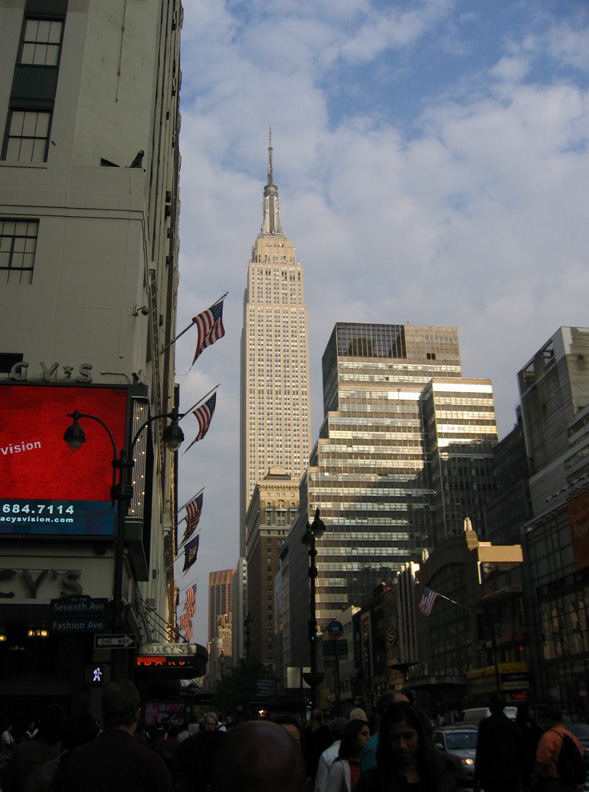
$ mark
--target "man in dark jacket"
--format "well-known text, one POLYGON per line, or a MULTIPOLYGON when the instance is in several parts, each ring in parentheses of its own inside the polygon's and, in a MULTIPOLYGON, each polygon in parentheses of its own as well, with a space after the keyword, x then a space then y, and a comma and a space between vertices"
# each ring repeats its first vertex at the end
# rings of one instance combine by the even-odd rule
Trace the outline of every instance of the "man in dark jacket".
POLYGON ((517 725, 504 714, 505 698, 501 693, 491 694, 489 706, 491 714, 480 722, 478 733, 475 769, 475 792, 482 786, 486 792, 519 792, 522 767, 523 748, 521 735, 517 725))
POLYGON ((129 680, 108 683, 104 690, 102 701, 102 713, 105 730, 94 741, 73 749, 61 788, 68 792, 163 792, 172 792, 172 780, 164 762, 156 752, 142 745, 133 738, 140 716, 140 696, 138 690, 129 680))

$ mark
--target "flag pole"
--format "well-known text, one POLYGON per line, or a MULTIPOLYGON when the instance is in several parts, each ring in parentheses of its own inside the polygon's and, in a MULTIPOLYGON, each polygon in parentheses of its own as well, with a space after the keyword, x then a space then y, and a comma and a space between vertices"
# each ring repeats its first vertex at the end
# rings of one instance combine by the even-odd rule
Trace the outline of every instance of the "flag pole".
POLYGON ((220 387, 220 383, 219 383, 203 397, 196 402, 191 408, 185 412, 179 415, 178 420, 181 420, 203 402, 211 395, 220 387))
POLYGON ((191 588, 197 583, 198 579, 198 577, 196 577, 194 583, 185 586, 184 588, 178 587, 178 594, 184 593, 186 591, 190 588, 191 588))
POLYGON ((439 597, 446 600, 455 605, 467 611, 471 610, 467 607, 458 602, 457 602, 449 597, 438 592, 434 591, 435 594, 439 597))
MULTIPOLYGON (((180 548, 175 556, 175 561, 177 561, 181 556, 187 542, 185 541, 180 544, 180 548)), ((190 540, 192 540, 198 536, 199 536, 201 531, 200 532, 200 528, 193 536, 189 537, 190 540)))
POLYGON ((178 515, 186 506, 197 498, 203 492, 204 492, 205 487, 204 487, 191 498, 181 507, 177 510, 176 514, 178 515))
MULTIPOLYGON (((195 325, 193 320, 189 325, 176 336, 172 340, 171 342, 162 348, 160 354, 162 354, 168 349, 183 335, 195 325)), ((212 308, 224 299, 228 295, 228 291, 218 299, 214 303, 209 306, 209 309, 212 308)))
POLYGON ((162 348, 160 354, 162 354, 168 349, 183 335, 194 326, 194 322, 192 322, 183 330, 168 344, 162 348))

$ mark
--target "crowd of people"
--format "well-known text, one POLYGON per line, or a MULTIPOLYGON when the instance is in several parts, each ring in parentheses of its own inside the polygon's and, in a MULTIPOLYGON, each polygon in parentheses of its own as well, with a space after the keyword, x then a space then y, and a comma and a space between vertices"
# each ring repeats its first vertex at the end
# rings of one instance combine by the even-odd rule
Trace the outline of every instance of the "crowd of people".
MULTIPOLYGON (((379 699, 374 723, 360 707, 351 711, 348 718, 337 717, 328 724, 318 710, 304 727, 293 715, 235 723, 228 719, 223 725, 215 712, 208 712, 197 724, 164 723, 154 734, 140 728, 140 693, 129 680, 109 683, 103 691, 101 724, 87 712, 67 719, 61 706, 45 706, 38 724, 32 724, 18 743, 10 725, 2 734, 2 753, 5 760, 1 792, 451 792, 457 783, 432 740, 432 722, 414 703, 411 691, 389 691, 379 699)), ((562 711, 550 706, 545 713, 545 731, 539 727, 528 704, 521 704, 515 723, 504 715, 504 698, 498 695, 491 697, 490 715, 479 723, 475 775, 475 792, 579 792, 583 782, 563 761, 564 754, 572 767, 570 749, 583 757, 581 746, 562 724, 562 711)))

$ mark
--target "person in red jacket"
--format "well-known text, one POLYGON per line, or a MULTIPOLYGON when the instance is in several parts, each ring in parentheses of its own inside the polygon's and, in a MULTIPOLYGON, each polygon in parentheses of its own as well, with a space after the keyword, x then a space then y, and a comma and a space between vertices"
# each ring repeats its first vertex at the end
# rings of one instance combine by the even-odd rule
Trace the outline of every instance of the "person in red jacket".
POLYGON ((568 735, 575 744, 582 758, 583 751, 577 738, 565 728, 562 722, 562 710, 557 706, 550 706, 545 710, 544 719, 547 728, 539 742, 536 754, 536 776, 540 781, 539 788, 544 791, 564 792, 576 789, 576 785, 567 786, 559 777, 558 768, 558 759, 563 742, 563 735, 568 735))

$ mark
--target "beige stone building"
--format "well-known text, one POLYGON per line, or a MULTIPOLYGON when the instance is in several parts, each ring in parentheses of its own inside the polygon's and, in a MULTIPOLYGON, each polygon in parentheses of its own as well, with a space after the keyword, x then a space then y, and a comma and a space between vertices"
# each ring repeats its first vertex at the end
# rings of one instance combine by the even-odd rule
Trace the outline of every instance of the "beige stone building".
POLYGON ((265 663, 275 666, 279 656, 275 632, 276 624, 276 601, 275 580, 279 567, 279 559, 281 550, 297 512, 299 493, 298 479, 289 475, 282 466, 273 466, 263 480, 256 485, 246 517, 247 534, 248 610, 250 616, 249 645, 250 653, 257 656, 265 663))

